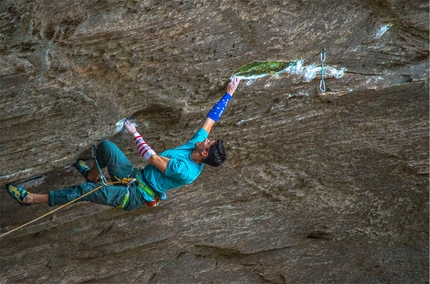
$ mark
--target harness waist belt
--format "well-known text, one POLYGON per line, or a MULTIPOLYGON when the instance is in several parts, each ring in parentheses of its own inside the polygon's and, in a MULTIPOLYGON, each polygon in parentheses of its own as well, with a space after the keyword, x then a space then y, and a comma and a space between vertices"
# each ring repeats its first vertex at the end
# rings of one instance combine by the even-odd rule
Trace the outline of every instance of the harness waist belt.
MULTIPOLYGON (((142 181, 137 177, 136 178, 137 182, 137 186, 139 189, 144 191, 148 194, 155 199, 158 195, 155 191, 142 181)), ((142 175, 143 177, 143 172, 142 175)))

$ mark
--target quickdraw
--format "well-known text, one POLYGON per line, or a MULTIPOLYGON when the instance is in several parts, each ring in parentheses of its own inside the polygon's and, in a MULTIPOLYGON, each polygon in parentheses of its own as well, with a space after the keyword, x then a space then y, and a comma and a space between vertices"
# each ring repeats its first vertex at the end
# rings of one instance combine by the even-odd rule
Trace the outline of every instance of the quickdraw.
POLYGON ((108 185, 108 182, 103 173, 96 158, 96 154, 97 144, 95 144, 92 148, 91 153, 96 165, 97 165, 98 171, 99 169, 101 183, 104 185, 108 185))
POLYGON ((326 55, 325 48, 324 48, 320 51, 321 65, 321 78, 319 87, 322 92, 326 92, 325 76, 325 72, 324 65, 326 59, 326 55))
POLYGON ((319 55, 321 60, 321 78, 319 86, 320 91, 325 92, 326 92, 325 73, 325 69, 326 53, 325 48, 322 49, 322 50, 315 54, 303 60, 306 62, 310 60, 310 58, 314 58, 315 56, 319 55))

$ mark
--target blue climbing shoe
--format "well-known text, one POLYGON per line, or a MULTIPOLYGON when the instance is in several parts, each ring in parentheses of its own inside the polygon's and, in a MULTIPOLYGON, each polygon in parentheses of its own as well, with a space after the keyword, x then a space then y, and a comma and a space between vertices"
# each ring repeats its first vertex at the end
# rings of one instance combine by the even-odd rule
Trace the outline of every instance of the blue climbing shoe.
POLYGON ((6 187, 7 191, 11 197, 15 199, 22 207, 30 206, 33 204, 29 203, 25 203, 24 200, 25 198, 29 193, 23 188, 13 184, 7 184, 6 187))
POLYGON ((88 173, 90 169, 83 160, 79 159, 74 163, 74 166, 77 170, 80 174, 81 173, 88 183, 89 182, 93 182, 87 178, 88 173))

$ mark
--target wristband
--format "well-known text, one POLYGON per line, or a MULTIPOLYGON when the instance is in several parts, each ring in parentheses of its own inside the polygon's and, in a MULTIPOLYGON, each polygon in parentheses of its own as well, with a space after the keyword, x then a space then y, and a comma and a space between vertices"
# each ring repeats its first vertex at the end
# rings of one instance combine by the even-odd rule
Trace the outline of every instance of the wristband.
POLYGON ((210 118, 217 122, 223 113, 228 103, 232 97, 232 95, 227 92, 213 107, 209 112, 207 116, 207 118, 210 118))
POLYGON ((136 133, 133 134, 133 138, 136 144, 138 150, 142 157, 147 161, 151 156, 155 154, 155 153, 151 148, 144 140, 140 134, 136 132, 136 133))

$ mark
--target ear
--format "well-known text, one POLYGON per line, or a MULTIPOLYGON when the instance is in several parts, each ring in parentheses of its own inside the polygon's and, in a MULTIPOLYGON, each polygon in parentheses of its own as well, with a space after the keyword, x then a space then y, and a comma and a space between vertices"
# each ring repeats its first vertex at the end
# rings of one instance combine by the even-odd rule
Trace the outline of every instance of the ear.
POLYGON ((201 156, 204 158, 205 158, 209 155, 208 151, 205 150, 201 152, 201 156))

